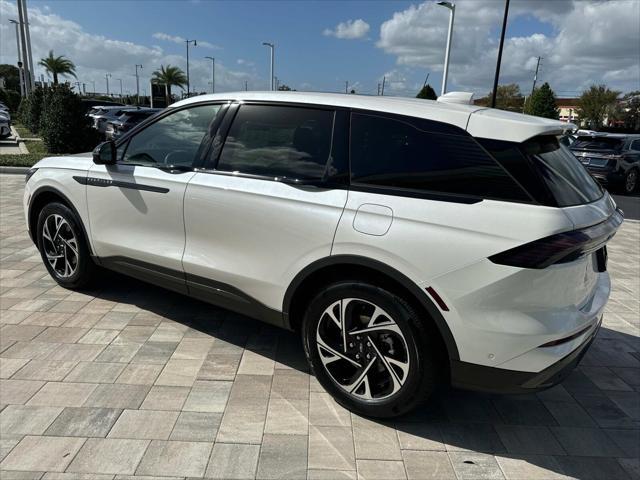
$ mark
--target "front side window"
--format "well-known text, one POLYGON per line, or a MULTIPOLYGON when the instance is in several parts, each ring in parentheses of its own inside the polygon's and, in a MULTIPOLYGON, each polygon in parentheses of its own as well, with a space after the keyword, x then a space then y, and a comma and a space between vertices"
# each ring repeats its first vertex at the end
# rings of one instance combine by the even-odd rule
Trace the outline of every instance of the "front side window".
POLYGON ((209 134, 209 127, 216 114, 220 110, 220 105, 203 105, 176 111, 166 116, 141 131, 131 138, 126 149, 121 162, 147 166, 192 166, 205 136, 209 134))
POLYGON ((417 191, 472 196, 505 200, 530 201, 529 197, 505 171, 469 136, 421 130, 418 125, 404 120, 364 114, 353 114, 351 124, 351 159, 352 183, 406 189, 417 191))
POLYGON ((284 177, 301 180, 322 179, 326 171, 330 154, 334 116, 334 111, 283 106, 249 105, 241 105, 227 136, 217 167, 218 170, 272 177, 284 177))

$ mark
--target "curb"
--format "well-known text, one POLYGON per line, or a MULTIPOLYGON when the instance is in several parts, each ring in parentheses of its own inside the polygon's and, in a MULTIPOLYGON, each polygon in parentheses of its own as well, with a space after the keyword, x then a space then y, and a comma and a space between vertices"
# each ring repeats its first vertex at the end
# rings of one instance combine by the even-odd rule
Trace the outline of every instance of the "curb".
POLYGON ((26 175, 26 174, 30 168, 30 167, 5 166, 0 166, 0 174, 19 174, 26 175))

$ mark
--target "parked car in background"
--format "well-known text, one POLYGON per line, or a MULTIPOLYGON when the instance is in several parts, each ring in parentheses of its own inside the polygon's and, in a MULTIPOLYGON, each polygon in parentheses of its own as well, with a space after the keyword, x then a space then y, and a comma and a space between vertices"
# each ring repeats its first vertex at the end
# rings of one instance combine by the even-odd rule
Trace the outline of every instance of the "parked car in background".
POLYGON ((640 181, 640 135, 595 133, 588 135, 579 135, 569 148, 591 174, 595 178, 602 184, 611 189, 621 190, 625 194, 630 195, 637 191, 640 181))
POLYGON ((106 134, 107 125, 109 121, 115 120, 125 112, 133 110, 137 110, 141 107, 129 106, 124 107, 100 107, 103 109, 101 111, 93 115, 94 121, 94 126, 98 131, 100 133, 104 135, 106 134))
POLYGON ((163 109, 141 108, 139 109, 126 111, 116 119, 108 121, 107 123, 105 135, 107 139, 116 139, 143 121, 161 111, 163 109))
POLYGON ((8 109, 4 103, 0 102, 0 139, 8 138, 11 134, 11 116, 8 109))
POLYGON ((578 363, 597 335, 610 291, 606 246, 624 219, 612 199, 558 140, 572 124, 466 104, 403 98, 293 92, 238 92, 200 96, 180 101, 113 142, 103 142, 91 155, 44 158, 29 172, 23 194, 28 229, 52 278, 61 286, 75 290, 100 277, 97 268, 109 268, 299 333, 317 381, 344 406, 358 413, 380 417, 398 416, 421 404, 442 380, 462 388, 504 393, 522 393, 548 388, 564 379, 578 363))
POLYGON ((124 104, 118 102, 93 99, 81 99, 82 103, 85 107, 88 114, 92 108, 96 107, 103 106, 124 106, 124 104))

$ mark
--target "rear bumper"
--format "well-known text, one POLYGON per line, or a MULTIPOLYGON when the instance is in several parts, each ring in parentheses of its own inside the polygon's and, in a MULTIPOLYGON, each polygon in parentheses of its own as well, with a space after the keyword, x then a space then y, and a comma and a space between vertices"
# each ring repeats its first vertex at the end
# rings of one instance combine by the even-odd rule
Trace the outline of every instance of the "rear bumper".
POLYGON ((579 363, 591 345, 601 325, 602 317, 600 317, 596 326, 586 339, 575 349, 569 354, 554 364, 539 372, 525 372, 491 367, 459 361, 451 361, 451 383, 453 387, 458 388, 493 393, 508 394, 529 393, 549 388, 563 381, 579 363))

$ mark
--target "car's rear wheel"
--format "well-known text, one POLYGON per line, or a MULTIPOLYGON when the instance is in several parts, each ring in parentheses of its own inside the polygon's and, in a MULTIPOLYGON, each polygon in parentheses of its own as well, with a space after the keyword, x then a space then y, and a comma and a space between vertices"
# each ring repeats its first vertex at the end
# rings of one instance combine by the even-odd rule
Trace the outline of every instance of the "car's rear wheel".
POLYGON ((425 400, 436 387, 437 369, 436 354, 422 319, 406 300, 385 289, 361 282, 340 282, 323 289, 310 303, 303 321, 303 332, 306 355, 319 382, 341 404, 351 410, 365 415, 377 417, 393 417, 407 412, 425 400))
POLYGON ((639 175, 637 170, 635 168, 629 170, 625 176, 623 185, 624 193, 629 195, 634 193, 638 186, 639 175))
POLYGON ((67 288, 80 288, 88 285, 90 281, 94 279, 97 267, 91 258, 86 240, 80 227, 80 221, 76 216, 73 211, 63 204, 55 202, 43 207, 38 216, 37 229, 37 240, 40 253, 47 270, 57 283, 67 288))

